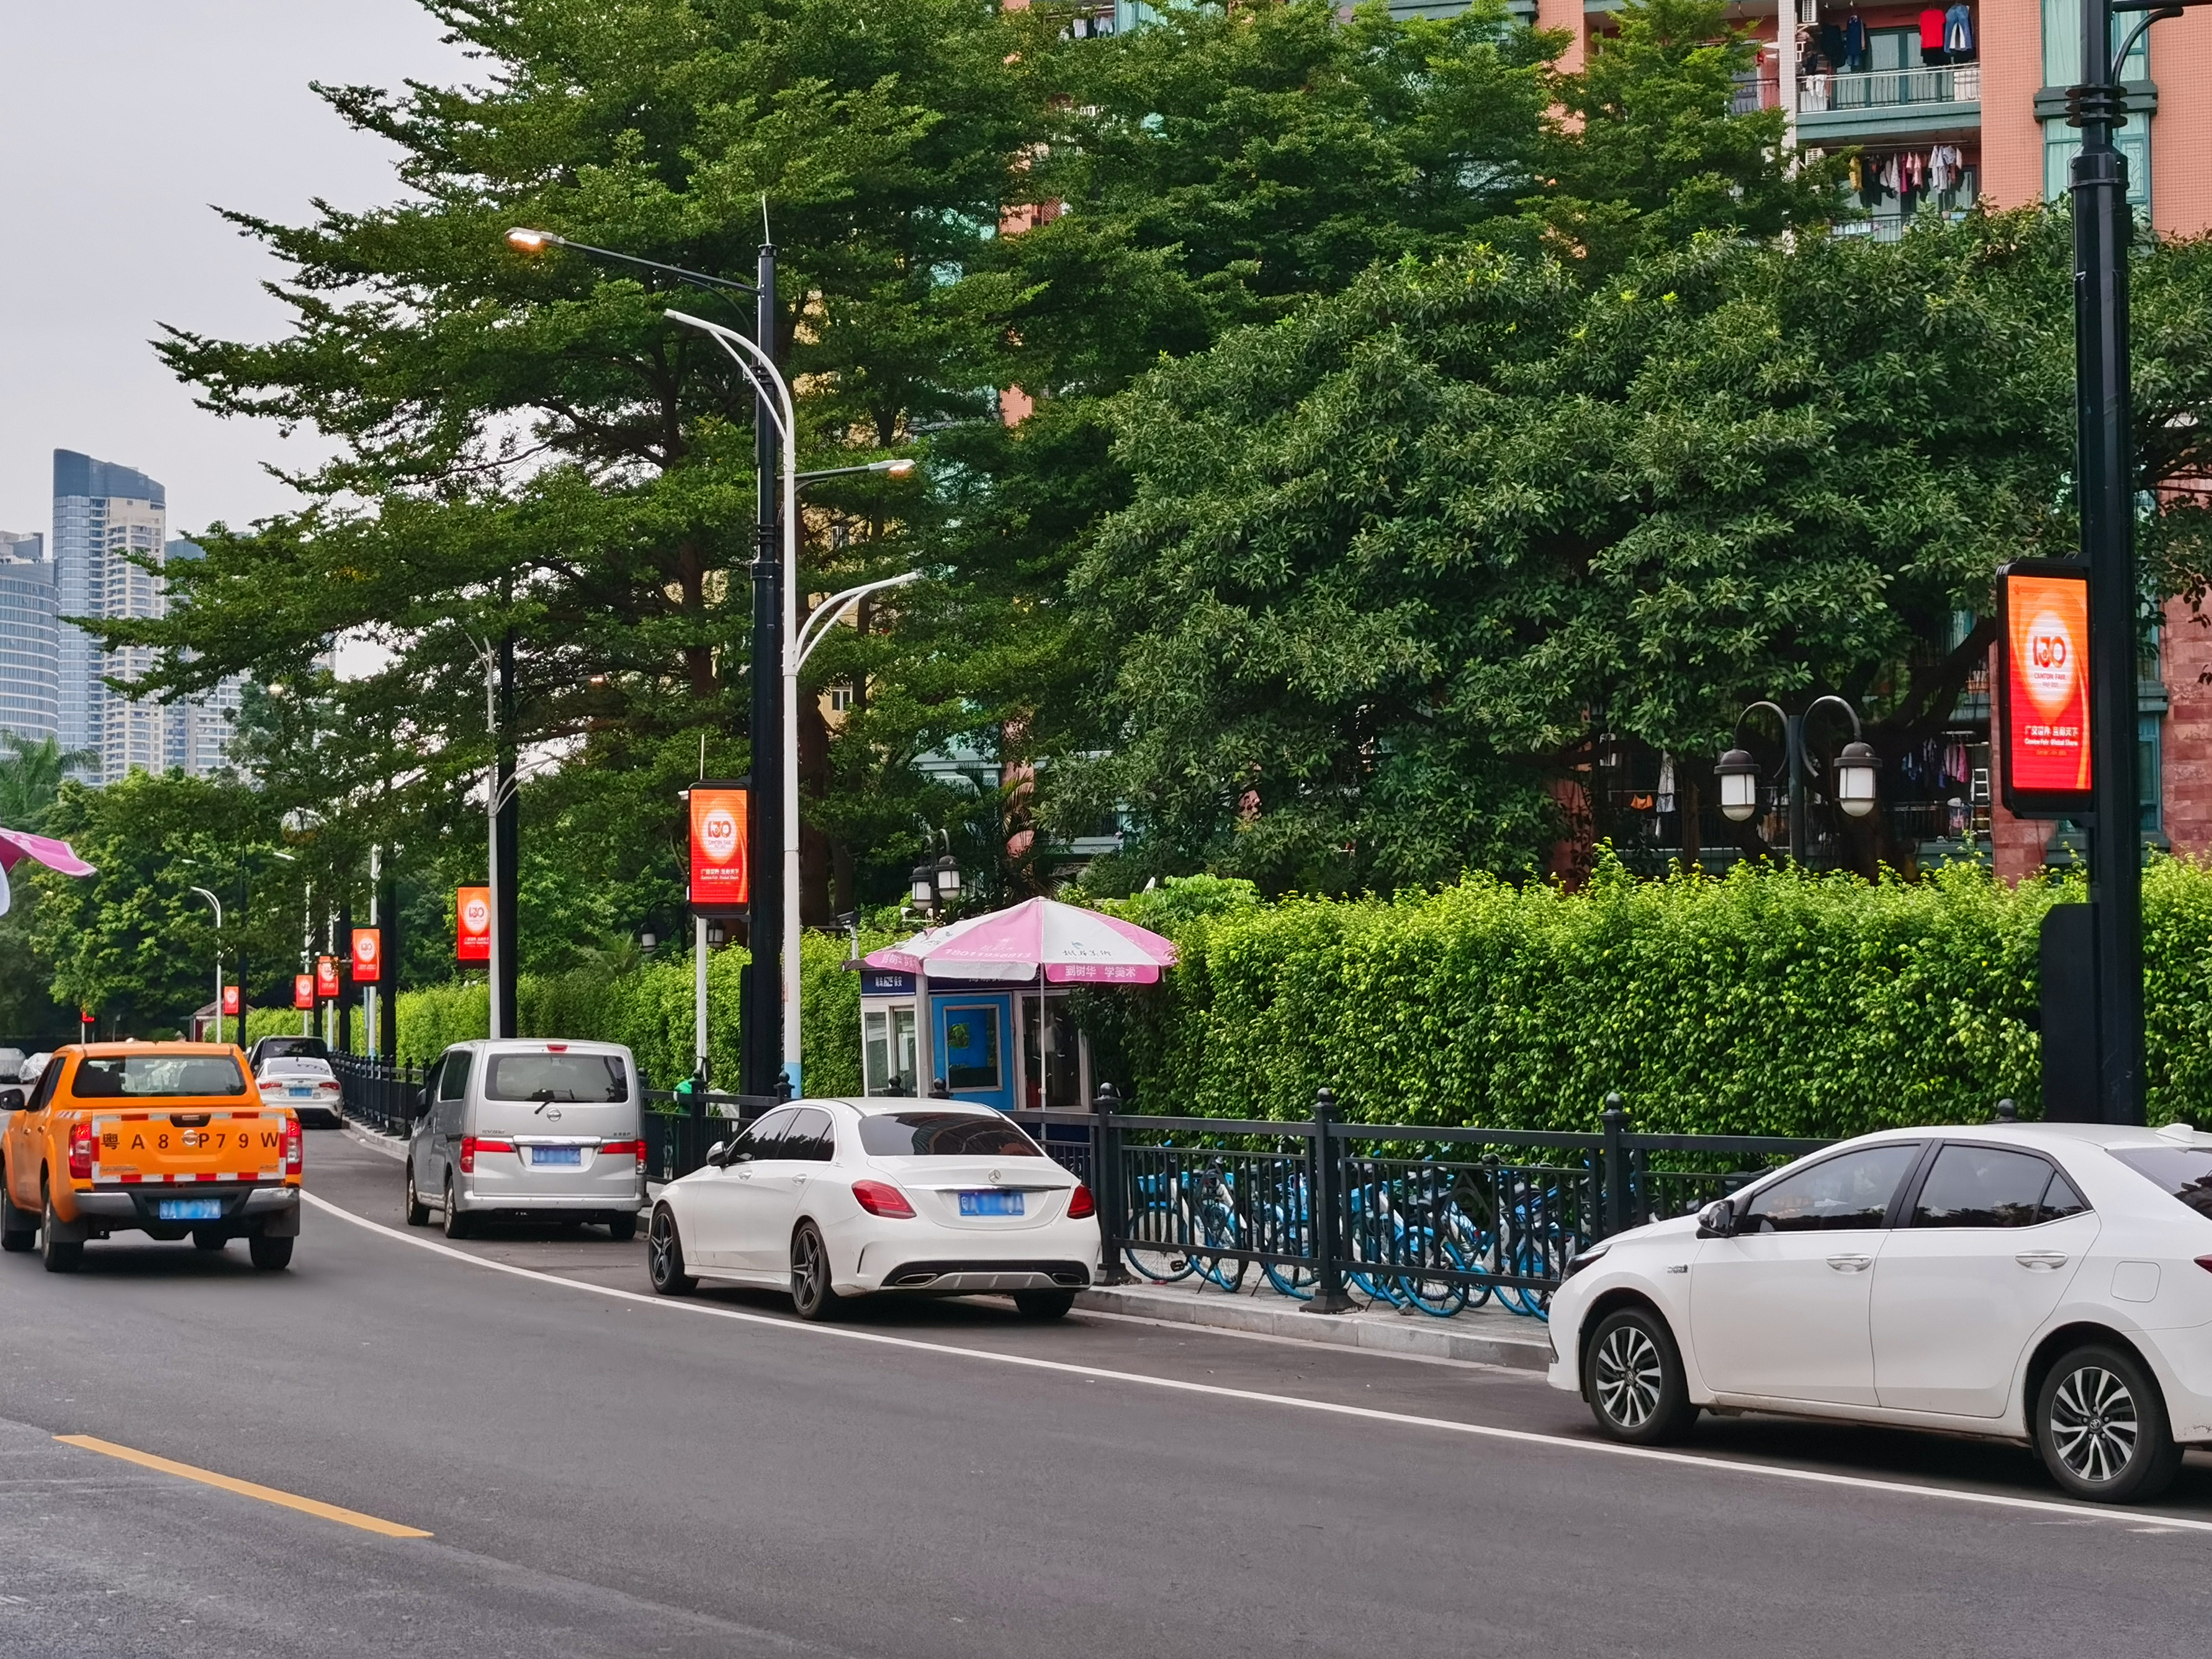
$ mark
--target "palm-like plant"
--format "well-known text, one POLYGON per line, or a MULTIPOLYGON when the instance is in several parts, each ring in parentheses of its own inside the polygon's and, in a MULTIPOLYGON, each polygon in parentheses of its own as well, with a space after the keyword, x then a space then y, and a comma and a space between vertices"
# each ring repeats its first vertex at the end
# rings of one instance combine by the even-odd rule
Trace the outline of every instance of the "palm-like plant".
POLYGON ((5 758, 0 758, 0 826, 33 831, 41 829, 69 769, 94 758, 89 752, 64 750, 52 735, 34 741, 14 732, 0 732, 0 750, 5 750, 5 758))

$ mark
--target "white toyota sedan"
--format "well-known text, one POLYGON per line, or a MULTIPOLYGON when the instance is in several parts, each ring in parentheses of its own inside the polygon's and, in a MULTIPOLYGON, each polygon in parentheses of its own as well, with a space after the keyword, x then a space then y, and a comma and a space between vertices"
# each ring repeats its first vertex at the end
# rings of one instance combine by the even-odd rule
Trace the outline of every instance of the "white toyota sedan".
POLYGON ((709 1153, 704 1166, 666 1185, 654 1202, 649 1227, 648 1273, 657 1292, 680 1295, 702 1279, 788 1290, 802 1318, 828 1319, 846 1298, 876 1293, 1011 1293, 1023 1316, 1048 1319, 1065 1314, 1100 1261, 1101 1237, 1091 1193, 1016 1125, 996 1111, 945 1099, 878 1098, 805 1100, 775 1109, 709 1153))
POLYGON ((1635 1443, 1679 1438, 1703 1410, 1769 1412, 1962 1432, 2033 1444, 2057 1484, 2077 1497, 2112 1502, 2150 1498, 2172 1478, 2185 1444, 2212 1444, 2212 1137, 2179 1125, 2159 1130, 2042 1123, 1891 1131, 1849 1141, 1786 1167, 1699 1212, 1626 1231, 1577 1255, 1551 1306, 1552 1386, 1581 1392, 1605 1434, 1635 1443))

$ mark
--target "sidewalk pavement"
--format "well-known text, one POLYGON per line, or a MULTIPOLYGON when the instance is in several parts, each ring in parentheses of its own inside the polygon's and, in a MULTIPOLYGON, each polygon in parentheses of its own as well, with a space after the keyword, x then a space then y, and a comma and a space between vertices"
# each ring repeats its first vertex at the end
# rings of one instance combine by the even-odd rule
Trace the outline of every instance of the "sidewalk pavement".
POLYGON ((1552 1359, 1549 1337, 1543 1322, 1508 1312, 1493 1303, 1442 1319, 1376 1304, 1332 1316, 1308 1312, 1310 1304, 1279 1295, 1255 1272, 1240 1291, 1233 1293, 1198 1278, 1166 1285, 1098 1285, 1077 1293, 1078 1309, 1163 1322, 1198 1325, 1330 1346, 1351 1346, 1393 1355, 1480 1364, 1530 1371, 1545 1370, 1552 1359))

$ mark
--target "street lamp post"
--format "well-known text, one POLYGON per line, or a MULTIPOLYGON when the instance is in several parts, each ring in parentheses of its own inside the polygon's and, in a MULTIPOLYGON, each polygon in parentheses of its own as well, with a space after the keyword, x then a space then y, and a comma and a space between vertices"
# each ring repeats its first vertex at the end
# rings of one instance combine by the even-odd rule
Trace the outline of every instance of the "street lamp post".
MULTIPOLYGON (((1875 777, 1881 762, 1871 747, 1864 743, 1858 714, 1845 699, 1831 695, 1817 698, 1802 714, 1790 715, 1772 702, 1761 701, 1747 708, 1736 725, 1739 739, 1745 720, 1762 709, 1772 714, 1783 725, 1785 752, 1783 773, 1788 787, 1787 836, 1791 863, 1802 868, 1806 860, 1810 830, 1803 809, 1809 767, 1805 736, 1806 723, 1824 706, 1833 705, 1850 718, 1854 738, 1836 757, 1833 799, 1846 815, 1862 818, 1872 811, 1876 802, 1875 777)), ((1757 814, 1760 769, 1749 752, 1739 745, 1723 754, 1717 764, 1723 815, 1734 823, 1746 823, 1757 814)))
POLYGON ((190 890, 207 900, 213 908, 216 930, 214 1014, 215 1040, 219 1043, 222 1039, 222 999, 223 975, 221 937, 223 922, 223 912, 220 898, 208 889, 195 885, 190 890))
POLYGON ((2075 288, 2077 459, 2081 546, 2089 578, 2089 665, 2092 818, 2090 854, 2100 1115, 2107 1123, 2139 1124, 2144 1121, 2140 811, 2136 726, 2136 576, 2133 544, 2136 482, 2130 385, 2128 250, 2133 232, 2125 161, 2113 143, 2113 131, 2126 118, 2121 70, 2127 54, 2154 22, 2210 0, 2082 0, 2081 83, 2068 90, 2069 122, 2081 131, 2081 148, 2071 164, 2075 288), (2115 52, 2113 16, 2147 13, 2115 52))

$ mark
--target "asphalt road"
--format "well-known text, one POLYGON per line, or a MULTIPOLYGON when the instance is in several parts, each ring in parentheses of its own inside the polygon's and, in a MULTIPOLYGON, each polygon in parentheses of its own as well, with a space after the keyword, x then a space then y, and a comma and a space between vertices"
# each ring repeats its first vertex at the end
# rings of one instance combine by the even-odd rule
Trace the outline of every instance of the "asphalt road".
POLYGON ((2159 1510, 2120 1516, 2065 1504, 2021 1450, 1771 1421, 1708 1422, 1684 1456, 1625 1455, 1595 1441, 1578 1403, 1523 1376, 1081 1315, 1038 1328, 986 1301, 866 1308, 830 1330, 798 1325, 774 1297, 719 1291, 668 1304, 646 1296, 641 1246, 541 1232, 452 1244, 400 1221, 398 1165, 331 1132, 309 1139, 312 1209, 290 1273, 255 1274, 236 1245, 221 1257, 128 1239, 91 1247, 80 1276, 46 1276, 33 1256, 0 1258, 0 1656, 726 1655, 1067 1656, 1238 1655, 2201 1654, 2212 1517, 2212 1462, 2196 1458, 2159 1510), (79 1435, 346 1511, 337 1520, 55 1439, 79 1435))

